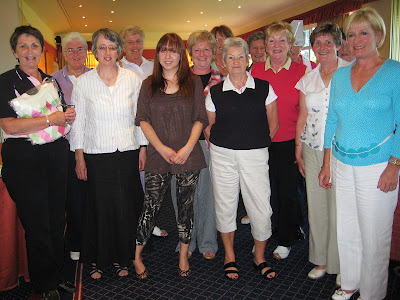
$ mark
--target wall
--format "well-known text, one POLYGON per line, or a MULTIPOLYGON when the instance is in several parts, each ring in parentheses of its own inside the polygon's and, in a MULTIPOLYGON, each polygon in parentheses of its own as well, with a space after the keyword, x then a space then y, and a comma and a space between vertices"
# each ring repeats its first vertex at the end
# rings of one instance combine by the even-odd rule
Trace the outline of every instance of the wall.
POLYGON ((14 56, 11 51, 9 40, 11 35, 14 31, 15 27, 19 26, 18 8, 18 4, 17 0, 8 0, 6 1, 2 1, 0 11, 0 29, 1 27, 0 36, 0 54, 1 52, 0 61, 0 74, 13 68, 16 64, 16 60, 14 56))

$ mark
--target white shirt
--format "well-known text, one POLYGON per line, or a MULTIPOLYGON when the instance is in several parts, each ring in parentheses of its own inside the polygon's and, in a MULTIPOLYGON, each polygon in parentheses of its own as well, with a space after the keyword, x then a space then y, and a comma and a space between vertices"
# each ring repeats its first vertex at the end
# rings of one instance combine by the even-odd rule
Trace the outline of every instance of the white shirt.
POLYGON ((121 152, 125 151, 138 149, 141 145, 149 144, 140 127, 134 125, 137 108, 137 102, 142 80, 132 71, 118 67, 118 76, 115 85, 111 91, 98 75, 97 68, 81 75, 78 79, 72 94, 72 102, 75 106, 76 114, 76 119, 72 126, 70 144, 72 152, 78 149, 83 149, 84 153, 92 154, 105 153, 112 153, 118 150, 121 152))
MULTIPOLYGON (((329 104, 331 84, 326 88, 320 74, 321 63, 318 66, 303 76, 296 85, 295 88, 299 90, 305 94, 305 102, 308 114, 306 124, 300 137, 300 140, 314 150, 323 151, 325 126, 326 122, 329 104)), ((351 63, 338 58, 338 68, 346 66, 351 63)))
MULTIPOLYGON (((234 86, 230 80, 229 75, 227 77, 224 81, 223 84, 223 91, 229 91, 231 90, 237 92, 238 94, 242 94, 245 90, 247 88, 255 89, 255 83, 254 79, 250 74, 249 72, 246 72, 247 76, 247 80, 245 86, 241 87, 243 88, 238 89, 234 86)), ((271 85, 269 85, 269 90, 268 95, 265 101, 265 105, 267 105, 271 103, 277 99, 277 96, 274 91, 271 85)), ((211 112, 215 112, 216 110, 215 106, 212 100, 211 93, 208 93, 208 94, 206 98, 206 109, 211 112)))
POLYGON ((140 66, 134 63, 129 62, 126 58, 125 56, 119 61, 121 61, 123 68, 125 68, 133 71, 140 77, 142 81, 152 74, 153 72, 154 62, 148 60, 143 57, 142 58, 142 63, 140 66))

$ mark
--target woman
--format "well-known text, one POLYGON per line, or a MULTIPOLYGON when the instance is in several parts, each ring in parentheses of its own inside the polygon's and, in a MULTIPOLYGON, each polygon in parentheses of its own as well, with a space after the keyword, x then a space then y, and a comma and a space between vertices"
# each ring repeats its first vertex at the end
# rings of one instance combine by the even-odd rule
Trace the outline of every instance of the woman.
POLYGON ((228 74, 222 57, 222 51, 223 43, 226 38, 234 37, 232 30, 227 26, 225 25, 215 26, 211 31, 211 32, 214 36, 216 40, 216 50, 214 62, 212 64, 212 68, 223 76, 225 76, 228 74))
POLYGON ((147 150, 147 160, 145 168, 145 200, 139 222, 137 242, 134 264, 138 279, 145 279, 149 274, 143 263, 141 255, 155 225, 155 217, 158 213, 172 176, 175 175, 177 181, 178 229, 179 233, 180 249, 178 274, 183 277, 190 276, 188 257, 188 249, 190 241, 193 222, 193 203, 196 186, 200 170, 206 167, 203 153, 198 140, 204 127, 208 125, 204 103, 204 94, 201 80, 190 71, 185 48, 182 40, 176 33, 168 33, 163 35, 157 44, 153 75, 147 78, 143 83, 139 98, 138 113, 135 121, 136 125, 140 125, 149 142, 149 146, 147 150))
POLYGON ((102 269, 108 265, 113 264, 117 276, 125 276, 129 273, 127 267, 133 257, 135 249, 136 232, 138 216, 143 202, 143 192, 140 185, 139 170, 143 168, 145 162, 143 156, 147 142, 140 128, 134 125, 137 102, 141 84, 141 80, 134 72, 119 67, 116 63, 122 51, 121 41, 117 33, 105 27, 93 33, 92 51, 99 63, 96 68, 80 76, 73 90, 72 103, 76 105, 78 115, 71 134, 71 148, 75 153, 77 178, 88 181, 88 198, 85 204, 83 217, 81 261, 91 263, 90 275, 94 279, 100 279, 103 273, 102 269))
POLYGON ((348 65, 349 63, 337 57, 337 52, 341 45, 342 39, 339 27, 335 24, 326 23, 315 28, 310 37, 312 48, 319 62, 317 67, 302 77, 296 85, 300 92, 299 107, 300 107, 296 130, 296 159, 299 170, 306 182, 308 209, 308 217, 310 229, 309 242, 309 261, 316 265, 308 274, 309 279, 319 279, 326 274, 339 274, 339 262, 336 233, 336 211, 335 196, 332 189, 326 190, 320 187, 318 177, 322 165, 323 155, 323 140, 326 117, 328 110, 331 78, 333 74, 337 69, 348 65))
MULTIPOLYGON (((217 233, 215 219, 215 211, 212 184, 208 167, 200 171, 199 177, 194 200, 194 221, 188 255, 189 259, 197 247, 205 259, 214 259, 218 249, 217 238, 217 233)), ((191 69, 193 73, 200 77, 204 90, 204 95, 207 96, 211 87, 221 82, 221 78, 219 74, 211 68, 211 65, 216 48, 216 44, 214 36, 209 32, 205 30, 200 30, 192 33, 189 37, 187 43, 188 52, 192 59, 193 65, 191 69)), ((203 133, 199 137, 199 142, 201 146, 206 160, 207 166, 209 165, 209 149, 203 133)), ((174 191, 176 188, 176 181, 174 177, 171 182, 172 197, 176 216, 177 214, 176 195, 174 191)), ((177 249, 179 252, 179 243, 177 249)))
POLYGON ((19 64, 13 69, 0 75, 0 89, 2 97, 0 103, 0 126, 4 132, 5 141, 2 148, 2 157, 3 161, 2 176, 9 193, 16 204, 18 215, 25 230, 25 234, 28 258, 29 272, 34 291, 41 294, 43 299, 60 299, 57 289, 59 282, 64 259, 64 243, 63 238, 64 220, 67 186, 68 154, 68 143, 66 139, 61 138, 51 143, 40 145, 32 145, 28 138, 28 134, 44 129, 51 125, 63 126, 67 123, 71 125, 75 118, 75 109, 69 108, 64 112, 57 111, 47 116, 32 118, 19 118, 10 106, 9 101, 41 83, 50 76, 43 73, 38 67, 39 62, 43 54, 44 41, 43 36, 37 29, 30 26, 21 26, 16 28, 10 39, 11 49, 19 64))
POLYGON ((400 121, 400 63, 380 56, 378 49, 384 42, 385 34, 385 24, 377 12, 370 8, 365 8, 352 13, 345 26, 345 31, 349 45, 355 57, 355 61, 352 65, 337 70, 332 78, 330 100, 324 140, 324 159, 319 178, 321 187, 329 188, 333 185, 336 193, 338 244, 341 274, 341 289, 336 290, 331 299, 349 299, 357 290, 361 291, 358 299, 371 300, 385 299, 387 286, 393 215, 397 204, 400 160, 400 135, 395 130, 400 121), (333 183, 329 183, 331 168, 333 183))
POLYGON ((284 259, 288 257, 293 242, 296 238, 297 218, 297 187, 298 169, 295 163, 295 136, 299 107, 299 93, 295 86, 301 77, 305 74, 306 66, 292 61, 289 52, 294 41, 294 37, 293 30, 290 24, 283 22, 274 22, 266 27, 265 31, 266 45, 266 50, 269 56, 264 64, 257 64, 252 66, 252 75, 256 78, 267 80, 273 87, 277 96, 277 102, 280 124, 278 131, 272 140, 269 163, 270 167, 271 193, 271 204, 273 212, 272 221, 272 225, 274 229, 278 229, 277 236, 278 246, 274 251, 274 257, 277 259, 284 259))
POLYGON ((349 62, 353 62, 354 58, 354 56, 352 53, 348 43, 346 39, 346 36, 342 30, 341 28, 342 36, 342 45, 338 51, 338 57, 339 57, 344 60, 349 62))
POLYGON ((214 192, 217 228, 221 235, 225 251, 224 268, 226 278, 236 281, 239 277, 233 245, 236 226, 236 216, 240 187, 244 204, 250 218, 255 247, 253 265, 265 279, 275 278, 275 272, 268 266, 264 256, 265 247, 268 239, 271 235, 271 225, 270 218, 272 211, 269 203, 270 189, 268 174, 268 147, 279 127, 277 106, 275 101, 277 97, 268 82, 253 78, 247 71, 249 50, 246 42, 239 38, 229 38, 224 41, 223 48, 223 58, 229 75, 226 80, 211 88, 206 100, 206 106, 210 124, 206 131, 210 141, 211 170, 214 192))
MULTIPOLYGON (((67 205, 67 213, 66 244, 67 248, 70 252, 70 256, 72 260, 79 260, 81 244, 81 238, 82 218, 83 206, 87 192, 86 182, 78 179, 75 170, 76 164, 74 151, 70 151, 68 161, 68 182, 67 205)), ((66 103, 71 105, 71 98, 73 87, 78 77, 84 73, 91 70, 85 65, 87 54, 87 42, 79 32, 71 32, 62 39, 62 48, 63 54, 66 64, 64 68, 52 74, 59 84, 63 92, 66 103)), ((66 138, 69 139, 69 134, 66 138)))

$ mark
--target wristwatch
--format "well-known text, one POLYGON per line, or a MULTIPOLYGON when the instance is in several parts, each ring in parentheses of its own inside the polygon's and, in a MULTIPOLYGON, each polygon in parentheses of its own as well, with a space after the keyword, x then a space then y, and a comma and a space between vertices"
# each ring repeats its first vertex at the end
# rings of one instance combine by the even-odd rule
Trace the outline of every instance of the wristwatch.
POLYGON ((389 163, 391 163, 397 166, 400 166, 400 160, 398 159, 389 159, 389 163))

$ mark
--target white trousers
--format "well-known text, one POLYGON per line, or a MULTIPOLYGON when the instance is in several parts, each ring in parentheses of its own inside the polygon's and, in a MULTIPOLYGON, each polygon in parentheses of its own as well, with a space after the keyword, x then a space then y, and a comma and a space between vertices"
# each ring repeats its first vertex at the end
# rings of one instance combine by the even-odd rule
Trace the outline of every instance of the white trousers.
POLYGON ((388 276, 388 269, 394 212, 397 204, 398 189, 387 193, 382 192, 377 187, 380 176, 387 165, 387 162, 368 166, 354 166, 343 164, 332 156, 333 183, 336 187, 338 245, 341 271, 341 288, 345 290, 359 289, 362 300, 377 300, 382 299, 386 296, 388 276))
POLYGON ((236 220, 239 195, 239 190, 241 190, 244 204, 250 221, 253 238, 259 241, 266 241, 271 235, 271 220, 272 210, 270 204, 270 188, 268 158, 269 160, 268 148, 255 149, 249 150, 233 150, 210 144, 210 167, 214 193, 217 230, 223 233, 233 232, 237 229, 236 220))

